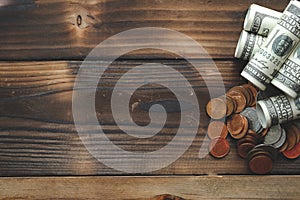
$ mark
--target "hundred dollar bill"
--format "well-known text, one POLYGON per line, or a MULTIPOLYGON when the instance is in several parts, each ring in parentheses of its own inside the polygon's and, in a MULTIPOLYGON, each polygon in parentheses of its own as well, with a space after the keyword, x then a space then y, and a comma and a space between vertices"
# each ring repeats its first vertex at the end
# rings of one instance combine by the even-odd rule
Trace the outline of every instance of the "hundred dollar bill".
POLYGON ((290 1, 289 5, 285 9, 282 16, 273 30, 272 30, 260 49, 248 63, 242 72, 241 75, 262 90, 266 90, 266 85, 269 84, 278 71, 290 54, 299 41, 300 35, 300 2, 296 1, 290 1))
POLYGON ((235 53, 235 57, 238 58, 245 60, 250 60, 254 55, 261 47, 263 43, 266 39, 266 37, 265 37, 251 33, 248 32, 243 30, 240 35, 240 36, 236 49, 235 53))
POLYGON ((298 43, 298 45, 294 50, 275 76, 271 83, 279 89, 286 93, 288 95, 293 98, 295 98, 298 96, 296 95, 300 93, 300 43, 298 43))
MULTIPOLYGON (((271 83, 279 89, 285 93, 293 98, 296 98, 297 94, 300 93, 300 42, 297 46, 293 51, 275 76, 271 83)), ((240 59, 247 60, 251 59, 255 53, 259 50, 262 44, 267 38, 262 36, 257 35, 244 31, 242 31, 238 44, 236 48, 235 57, 240 59)))
POLYGON ((281 17, 283 13, 264 7, 260 6, 256 4, 252 4, 249 8, 246 15, 243 28, 247 31, 264 36, 267 36, 276 25, 278 21, 281 17))
POLYGON ((281 94, 283 95, 274 96, 257 102, 257 106, 256 110, 257 112, 258 118, 264 128, 265 128, 279 124, 296 119, 300 119, 300 96, 294 99, 285 95, 281 94))

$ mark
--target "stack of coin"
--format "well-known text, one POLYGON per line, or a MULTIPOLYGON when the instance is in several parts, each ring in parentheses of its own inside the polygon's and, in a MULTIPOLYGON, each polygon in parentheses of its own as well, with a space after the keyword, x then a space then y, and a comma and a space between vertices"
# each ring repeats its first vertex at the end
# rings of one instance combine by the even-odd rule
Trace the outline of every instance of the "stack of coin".
POLYGON ((214 98, 209 101, 206 107, 207 114, 213 119, 221 119, 229 116, 234 113, 238 113, 242 112, 245 108, 251 106, 255 106, 257 93, 257 90, 253 85, 249 84, 245 84, 240 86, 236 86, 232 88, 224 95, 217 98, 214 98))
POLYGON ((248 130, 249 125, 247 118, 239 114, 234 114, 228 119, 227 120, 227 127, 228 131, 233 138, 235 139, 239 139, 243 138, 246 134, 248 130))
POLYGON ((286 158, 291 159, 295 159, 299 157, 300 155, 300 142, 296 144, 292 149, 283 151, 282 153, 286 158))
POLYGON ((296 124, 292 122, 291 123, 285 124, 286 138, 286 140, 279 150, 285 157, 290 159, 294 159, 297 154, 294 153, 295 149, 297 152, 299 147, 297 147, 299 142, 300 142, 300 130, 296 124), (291 155, 292 154, 294 155, 291 155))
POLYGON ((243 110, 240 114, 245 117, 246 117, 249 123, 249 129, 259 134, 263 132, 264 129, 263 128, 261 124, 258 119, 257 112, 256 114, 256 109, 249 107, 247 107, 247 108, 243 110))
POLYGON ((256 174, 265 174, 270 173, 273 167, 273 164, 277 156, 277 151, 272 145, 260 144, 256 146, 251 150, 249 152, 247 155, 247 163, 250 170, 251 171, 256 174))
POLYGON ((238 139, 237 145, 238 153, 242 158, 246 158, 248 153, 257 145, 263 142, 263 137, 261 135, 257 134, 254 131, 250 130, 249 129, 245 137, 239 140, 238 139))
POLYGON ((279 125, 277 125, 270 128, 268 133, 267 134, 264 139, 264 144, 270 145, 274 146, 274 148, 278 149, 282 147, 286 141, 286 131, 279 125))

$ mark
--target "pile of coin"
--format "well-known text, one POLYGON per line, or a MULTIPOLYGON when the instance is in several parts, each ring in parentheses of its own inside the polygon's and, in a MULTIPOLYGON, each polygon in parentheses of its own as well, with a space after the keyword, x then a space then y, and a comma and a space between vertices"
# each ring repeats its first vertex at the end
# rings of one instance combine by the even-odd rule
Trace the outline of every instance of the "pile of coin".
POLYGON ((289 123, 284 125, 286 132, 286 139, 283 145, 281 146, 280 151, 285 157, 291 159, 295 159, 299 157, 300 155, 300 131, 299 124, 296 122, 291 122, 289 123))
POLYGON ((237 141, 237 150, 240 157, 246 160, 248 167, 253 173, 260 174, 265 174, 271 172, 278 153, 281 152, 286 158, 293 159, 297 158, 300 154, 300 124, 295 121, 284 124, 284 128, 279 125, 268 128, 263 128, 258 118, 256 108, 256 99, 267 94, 266 92, 260 93, 252 84, 244 84, 239 86, 235 86, 227 91, 224 95, 210 100, 206 107, 207 113, 212 119, 208 126, 207 134, 210 139, 209 151, 212 156, 216 158, 222 158, 228 155, 230 151, 230 146, 227 140, 228 134, 237 141))
POLYGON ((253 173, 258 174, 266 174, 270 172, 272 170, 274 161, 276 160, 278 152, 277 151, 273 146, 264 144, 260 144, 256 146, 253 149, 248 152, 247 157, 247 163, 249 168, 253 173))

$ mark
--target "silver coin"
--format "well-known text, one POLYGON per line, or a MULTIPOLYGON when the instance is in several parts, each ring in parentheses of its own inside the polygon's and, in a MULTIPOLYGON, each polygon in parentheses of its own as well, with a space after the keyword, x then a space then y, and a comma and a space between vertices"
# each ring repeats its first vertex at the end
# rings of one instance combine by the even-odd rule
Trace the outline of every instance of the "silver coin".
POLYGON ((277 149, 279 148, 285 143, 286 139, 286 132, 283 128, 282 130, 282 133, 280 138, 279 141, 272 145, 277 149))
POLYGON ((256 109, 248 107, 241 112, 240 114, 244 116, 248 119, 249 125, 249 129, 255 131, 257 133, 262 130, 262 126, 258 119, 257 112, 256 114, 256 109))
MULTIPOLYGON (((263 132, 264 128, 261 126, 259 130, 258 129, 257 133, 260 134, 263 132)), ((259 123, 261 124, 260 121, 259 123)))
POLYGON ((269 130, 269 131, 265 137, 264 144, 272 145, 278 142, 279 141, 282 134, 282 129, 280 125, 275 125, 277 126, 272 126, 269 130))

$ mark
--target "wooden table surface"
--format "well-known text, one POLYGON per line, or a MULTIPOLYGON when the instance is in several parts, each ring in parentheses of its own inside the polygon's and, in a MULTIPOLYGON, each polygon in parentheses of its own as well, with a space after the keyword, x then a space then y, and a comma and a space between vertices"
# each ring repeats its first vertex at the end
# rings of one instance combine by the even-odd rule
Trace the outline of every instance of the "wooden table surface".
MULTIPOLYGON (((0 199, 66 199, 70 198, 83 199, 163 199, 162 194, 171 194, 167 199, 180 199, 175 196, 187 199, 257 199, 265 198, 272 199, 300 199, 300 159, 288 160, 280 155, 270 175, 266 176, 256 176, 249 173, 245 161, 238 156, 235 141, 229 138, 231 149, 230 154, 223 159, 215 159, 208 155, 200 160, 198 155, 200 147, 204 140, 209 119, 205 111, 205 106, 210 98, 205 80, 209 80, 209 85, 216 91, 220 90, 217 74, 212 69, 210 56, 221 74, 226 89, 246 82, 240 75, 245 63, 234 58, 235 47, 240 33, 247 8, 254 3, 280 11, 288 4, 288 0, 248 0, 188 0, 184 1, 176 0, 43 0, 0 0, 0 177, 0 199), (200 53, 191 49, 189 54, 190 58, 201 67, 201 75, 195 71, 189 62, 172 53, 155 49, 146 49, 130 52, 124 55, 110 65, 97 91, 96 106, 97 116, 108 138, 126 151, 150 152, 161 148, 175 137, 180 122, 179 111, 171 107, 164 129, 158 134, 148 139, 135 139, 123 133, 114 122, 110 107, 110 97, 115 85, 123 74, 139 65, 149 63, 158 63, 170 66, 185 76, 192 86, 198 98, 201 115, 199 128, 196 136, 190 147, 178 160, 166 167, 149 173, 125 173, 106 166, 93 157, 83 144, 76 130, 72 113, 72 98, 74 82, 80 66, 85 58, 94 47, 107 38, 123 31, 142 27, 160 27, 178 31, 190 37, 202 45, 208 53, 200 53)), ((168 89, 155 83, 136 91, 130 102, 147 102, 149 105, 159 101, 167 105, 174 101, 174 94, 168 89)), ((133 121, 141 125, 149 123, 149 117, 146 110, 136 109, 132 114, 133 121)), ((152 79, 178 81, 172 74, 165 72, 152 79)), ((177 44, 164 44, 178 51, 186 44, 180 40, 177 44)), ((124 89, 130 89, 136 80, 134 75, 131 81, 123 83, 124 89)), ((113 54, 117 49, 124 48, 120 45, 108 46, 113 54)), ((143 45, 143 38, 133 38, 140 41, 143 45)))

